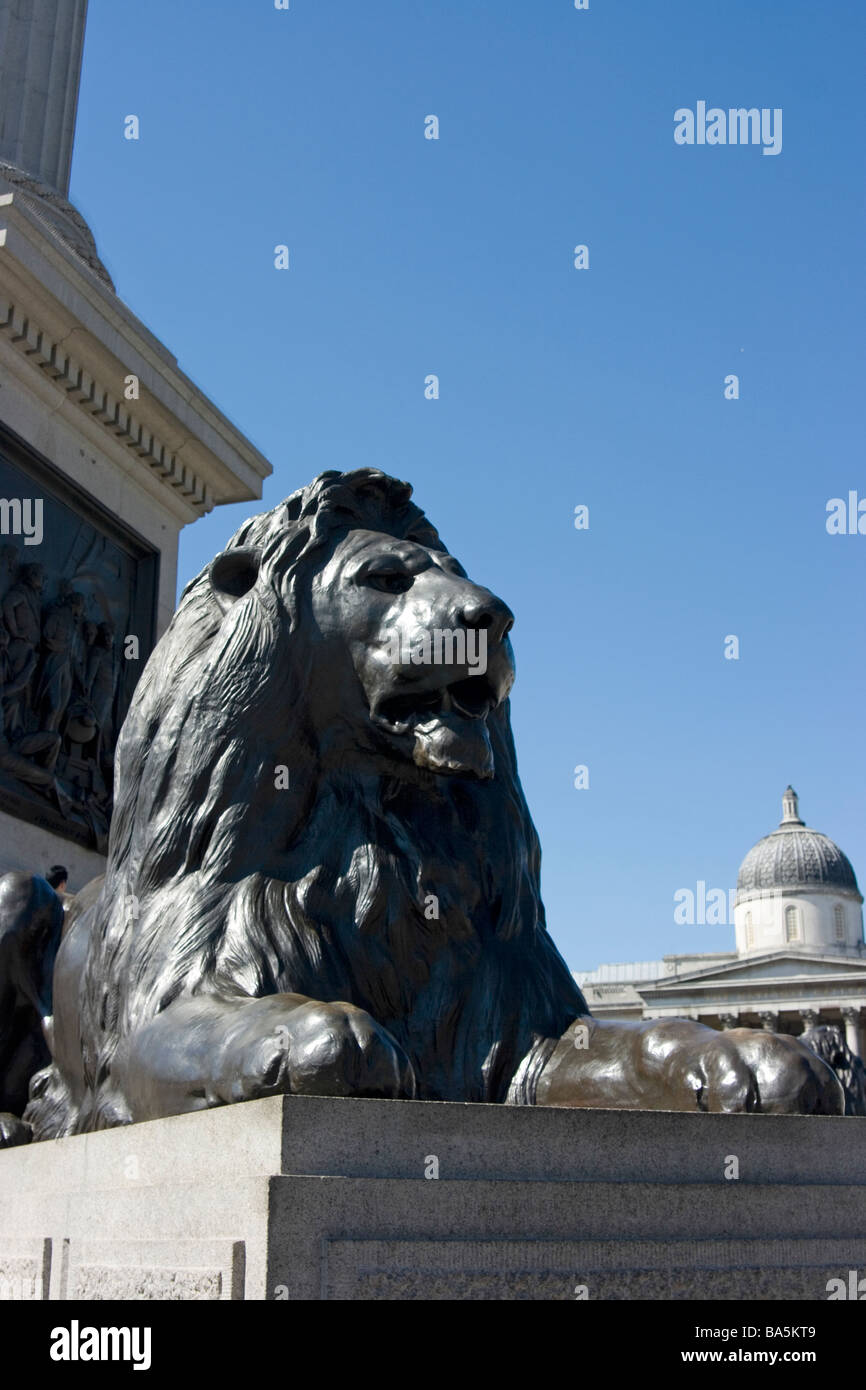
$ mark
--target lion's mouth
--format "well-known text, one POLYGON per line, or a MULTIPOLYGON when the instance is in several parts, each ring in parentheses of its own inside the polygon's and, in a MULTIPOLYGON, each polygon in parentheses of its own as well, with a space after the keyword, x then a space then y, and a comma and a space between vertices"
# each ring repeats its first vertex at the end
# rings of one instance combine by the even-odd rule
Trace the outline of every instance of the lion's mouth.
POLYGON ((440 714, 454 712, 468 719, 482 719, 497 702, 495 692, 484 676, 472 676, 447 686, 428 690, 416 690, 383 698, 377 705, 373 712, 377 722, 389 726, 393 733, 407 733, 420 722, 424 722, 440 714))
POLYGON ((425 690, 418 689, 384 697, 376 703, 371 712, 374 722, 394 735, 410 735, 414 737, 413 760, 416 765, 440 774, 469 775, 485 779, 493 776, 494 765, 486 719, 488 712, 498 704, 498 697, 491 683, 483 676, 471 676, 444 687, 425 690))

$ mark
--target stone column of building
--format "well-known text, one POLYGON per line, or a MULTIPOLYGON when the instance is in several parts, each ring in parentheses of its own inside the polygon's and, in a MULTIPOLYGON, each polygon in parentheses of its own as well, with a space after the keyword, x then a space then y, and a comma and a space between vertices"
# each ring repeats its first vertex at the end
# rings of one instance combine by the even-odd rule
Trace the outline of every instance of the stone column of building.
POLYGON ((66 197, 68 193, 87 8, 87 0, 0 0, 0 159, 28 173, 66 197))
POLYGON ((861 1046, 859 1022, 860 1012, 858 1008, 852 1007, 842 1007, 841 1013, 845 1028, 846 1040, 849 1049, 857 1055, 861 1057, 861 1046))
POLYGON ((758 1016, 763 1030, 774 1032, 778 1030, 779 1015, 777 1011, 772 1011, 767 1010, 760 1011, 758 1016))
POLYGON ((729 1030, 739 1026, 738 1015, 733 1013, 720 1013, 719 1018, 723 1030, 729 1030))
POLYGON ((803 1025, 803 1031, 806 1031, 818 1025, 819 1019, 819 1010, 808 1008, 804 1008, 799 1011, 801 1020, 803 1025))

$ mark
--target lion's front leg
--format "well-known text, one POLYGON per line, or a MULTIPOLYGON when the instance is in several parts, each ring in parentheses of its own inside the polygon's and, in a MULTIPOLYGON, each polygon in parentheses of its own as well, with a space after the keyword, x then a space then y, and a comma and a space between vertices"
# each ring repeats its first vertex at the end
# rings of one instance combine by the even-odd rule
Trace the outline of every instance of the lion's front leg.
POLYGON ((348 1096, 413 1097, 416 1083, 409 1060, 396 1041, 365 1011, 345 1002, 325 1003, 297 995, 285 994, 253 999, 225 999, 202 997, 178 1001, 124 1039, 112 1068, 112 1079, 132 1120, 142 1120, 281 1093, 348 1096))
POLYGON ((722 1033, 688 1020, 632 1022, 604 1021, 588 1017, 577 1019, 558 1042, 536 1085, 535 1103, 552 1106, 709 1111, 843 1114, 842 1088, 830 1069, 795 1039, 747 1029, 722 1033))

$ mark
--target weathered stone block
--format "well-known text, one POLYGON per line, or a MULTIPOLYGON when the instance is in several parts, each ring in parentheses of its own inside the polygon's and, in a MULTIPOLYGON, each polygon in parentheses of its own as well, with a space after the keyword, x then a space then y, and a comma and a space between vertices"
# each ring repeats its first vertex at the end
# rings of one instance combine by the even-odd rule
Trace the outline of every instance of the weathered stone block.
POLYGON ((5 1298, 479 1300, 631 1299, 825 1299, 827 1281, 866 1268, 866 1121, 830 1117, 715 1115, 551 1109, 304 1097, 277 1097, 0 1153, 0 1295, 5 1298), (723 1176, 731 1154, 739 1159, 739 1179, 723 1176))

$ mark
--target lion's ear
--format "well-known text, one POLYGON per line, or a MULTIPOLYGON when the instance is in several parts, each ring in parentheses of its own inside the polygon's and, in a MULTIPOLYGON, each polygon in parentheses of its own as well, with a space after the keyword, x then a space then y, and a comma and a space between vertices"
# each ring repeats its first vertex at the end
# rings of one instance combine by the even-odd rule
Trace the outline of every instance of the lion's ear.
POLYGON ((228 610, 253 587, 258 576, 261 559, 261 551, 254 547, 236 547, 221 553, 209 565, 209 577, 213 593, 224 613, 228 610))

